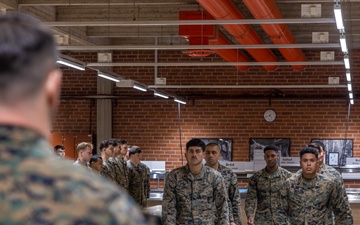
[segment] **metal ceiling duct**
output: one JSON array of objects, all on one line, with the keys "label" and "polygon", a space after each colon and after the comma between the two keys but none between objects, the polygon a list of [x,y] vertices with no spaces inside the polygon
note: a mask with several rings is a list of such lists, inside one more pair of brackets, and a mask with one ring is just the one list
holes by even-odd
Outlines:
[{"label": "metal ceiling duct", "polygon": [[[278,19],[283,18],[274,0],[243,0],[244,4],[245,4],[256,19]],[[268,35],[274,44],[294,44],[297,42],[286,24],[259,24]],[[301,61],[306,61],[306,58],[304,54],[301,49],[287,48],[278,49],[286,60],[290,62]],[[297,70],[301,70],[305,68],[305,65],[292,65],[293,68]]]},{"label": "metal ceiling duct", "polygon": [[[214,52],[229,62],[248,62],[250,61],[248,57],[243,54],[240,50],[236,49],[218,49]],[[223,33],[219,31],[216,39],[209,39],[209,45],[229,45],[233,44]],[[250,67],[248,66],[236,66],[237,69],[242,70],[246,70]]]},{"label": "metal ceiling duct", "polygon": [[[186,37],[189,41],[189,45],[235,45],[214,25],[179,25],[179,35]],[[229,62],[249,62],[250,60],[243,52],[236,49],[218,49],[214,50],[208,49],[202,49],[198,50],[187,50],[182,52],[192,57],[205,57],[211,54],[216,53],[224,59]],[[179,20],[202,20],[206,19],[209,20],[213,20],[213,17],[209,13],[202,11],[179,11]],[[247,70],[250,66],[236,66],[237,69],[242,70]]]},{"label": "metal ceiling duct", "polygon": [[[197,0],[198,3],[217,20],[225,20],[246,19],[234,4],[231,0]],[[250,25],[230,24],[224,24],[223,27],[241,44],[264,44],[263,40],[260,37],[256,32]],[[267,49],[247,49],[248,53],[256,60],[260,62],[274,62],[278,61],[277,58],[271,50]],[[270,70],[274,70],[278,68],[274,64],[269,66],[264,66],[265,69]]]}]

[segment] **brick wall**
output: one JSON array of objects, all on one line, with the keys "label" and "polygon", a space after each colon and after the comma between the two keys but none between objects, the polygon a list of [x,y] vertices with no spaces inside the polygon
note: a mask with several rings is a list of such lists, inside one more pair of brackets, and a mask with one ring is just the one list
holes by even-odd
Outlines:
[{"label": "brick wall", "polygon": [[[321,99],[291,98],[273,99],[270,107],[268,99],[226,98],[222,99],[216,98],[202,99],[198,97],[191,101],[185,106],[181,105],[181,116],[180,123],[182,131],[182,145],[184,151],[186,142],[193,137],[216,137],[233,138],[233,160],[240,161],[249,161],[249,138],[270,137],[268,138],[285,137],[291,139],[291,156],[297,156],[299,150],[313,138],[338,139],[345,139],[346,123],[348,109],[346,99],[333,98],[347,92],[343,89],[309,90],[296,91],[289,89],[286,93],[306,95],[310,97],[321,90],[327,98]],[[182,165],[181,157],[178,112],[178,106],[174,101],[155,98],[143,100],[128,98],[138,92],[131,90],[121,90],[115,87],[113,95],[128,97],[114,100],[113,109],[113,137],[126,139],[131,144],[139,145],[144,151],[144,160],[159,160],[166,161],[166,168],[171,169]],[[339,76],[342,84],[345,78],[343,66],[308,66],[305,71],[294,71],[289,67],[280,67],[278,71],[270,72],[266,71],[261,67],[254,67],[247,71],[237,71],[233,68],[220,67],[216,68],[159,68],[160,77],[166,77],[169,84],[192,84],[196,83],[209,84],[227,84],[239,81],[243,84],[304,84],[309,80],[315,84],[327,84],[327,76]],[[65,68],[64,72],[63,95],[68,97],[61,101],[59,112],[54,121],[53,133],[81,133],[96,132],[96,100],[83,98],[79,99],[74,99],[68,96],[89,95],[96,95],[96,72],[89,70],[80,72]],[[347,137],[354,140],[354,157],[360,157],[360,102],[355,98],[355,105],[351,107],[351,112]],[[137,68],[115,67],[114,71],[125,77],[129,77],[148,84],[153,84],[153,68],[147,67]],[[114,52],[114,61],[138,61],[142,56],[146,60],[153,60],[150,52],[142,52],[140,58],[138,52],[127,52]],[[357,63],[360,51],[351,53],[355,94],[359,87],[356,77],[356,73],[359,69]],[[214,95],[220,92],[216,90],[182,90],[178,93],[200,96],[205,93]],[[277,118],[275,122],[269,123],[263,119],[263,112],[269,108],[274,109],[277,113]],[[96,61],[96,54],[92,53],[69,54],[83,61]],[[360,181],[346,181],[347,187],[360,187]],[[307,52],[308,57],[318,57],[317,52]],[[225,90],[224,94],[235,95],[230,90]],[[247,180],[241,180],[240,185],[245,187]],[[235,90],[240,94],[244,94],[247,90]],[[259,90],[257,94],[261,95],[268,90]],[[166,54],[170,58],[175,59],[176,55]],[[184,59],[191,60],[181,55],[179,62]],[[337,57],[339,61],[340,54]]]}]

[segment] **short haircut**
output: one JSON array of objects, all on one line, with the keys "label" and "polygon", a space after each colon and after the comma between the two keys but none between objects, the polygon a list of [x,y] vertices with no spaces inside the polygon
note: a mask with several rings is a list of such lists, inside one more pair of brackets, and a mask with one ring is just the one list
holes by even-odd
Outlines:
[{"label": "short haircut", "polygon": [[91,165],[91,163],[95,162],[93,163],[95,163],[99,160],[97,159],[101,159],[102,161],[102,157],[97,155],[96,155],[92,156],[92,157],[89,162],[89,165]]},{"label": "short haircut", "polygon": [[65,150],[64,146],[60,145],[56,145],[54,148],[54,152],[57,152],[58,148],[59,149]]},{"label": "short haircut", "polygon": [[217,143],[211,142],[207,144],[206,143],[205,150],[206,148],[206,147],[211,146],[209,147],[213,146],[216,146],[220,152],[220,147]]},{"label": "short haircut", "polygon": [[320,146],[321,148],[322,146],[322,148],[326,154],[326,151],[324,143],[320,141],[312,141],[311,144],[316,144]]},{"label": "short haircut", "polygon": [[272,150],[276,152],[277,154],[279,152],[279,148],[277,146],[273,145],[268,145],[264,147],[263,151],[264,153],[269,150]]},{"label": "short haircut", "polygon": [[312,147],[307,146],[305,147],[301,150],[299,154],[301,159],[303,155],[306,154],[311,153],[309,154],[314,154],[318,160],[318,154],[319,154],[317,149]]},{"label": "short haircut", "polygon": [[118,146],[118,140],[116,139],[111,139],[108,141],[109,145],[111,145],[115,147],[116,146]]},{"label": "short haircut", "polygon": [[77,147],[77,152],[83,151],[84,150],[88,147],[90,147],[91,151],[93,149],[93,145],[91,143],[87,142],[82,142],[78,144]]},{"label": "short haircut", "polygon": [[127,141],[123,139],[119,139],[118,142],[120,145],[127,144],[128,142]]},{"label": "short haircut", "polygon": [[188,151],[189,147],[194,146],[196,146],[201,147],[201,148],[204,153],[205,149],[205,144],[202,140],[194,138],[192,139],[186,143],[186,151]]},{"label": "short haircut", "polygon": [[108,148],[109,146],[109,141],[107,140],[105,140],[101,142],[99,146],[99,149],[101,152],[104,148]]},{"label": "short haircut", "polygon": [[39,23],[39,21],[29,16],[15,12],[13,13],[8,13],[4,16],[0,16],[0,101],[4,104],[10,105],[15,104],[21,100],[33,98],[41,90],[44,83],[49,72],[56,68],[57,50],[53,34],[47,27]]}]

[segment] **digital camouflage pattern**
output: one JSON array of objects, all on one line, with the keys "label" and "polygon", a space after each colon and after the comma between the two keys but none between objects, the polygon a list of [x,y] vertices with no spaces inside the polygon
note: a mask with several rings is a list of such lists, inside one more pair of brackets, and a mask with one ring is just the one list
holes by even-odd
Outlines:
[{"label": "digital camouflage pattern", "polygon": [[282,189],[286,179],[293,175],[288,171],[280,167],[279,166],[277,171],[273,173],[268,173],[265,168],[261,170],[256,172],[253,176],[250,177],[248,185],[248,192],[246,196],[245,203],[245,211],[247,218],[252,217],[254,218],[254,224],[269,225],[287,225],[288,221],[286,213],[281,205],[282,198],[280,194],[280,189]]},{"label": "digital camouflage pattern", "polygon": [[[342,175],[334,168],[323,163],[320,168],[320,174],[324,175],[328,177],[338,183],[339,188],[341,193],[343,193],[345,203],[347,212],[347,225],[352,225],[353,223],[353,219],[352,212],[348,198],[346,193],[346,189],[345,189]],[[331,219],[332,221],[333,215],[332,210],[329,210],[328,215],[329,220]],[[335,223],[330,223],[333,224]]]},{"label": "digital camouflage pattern", "polygon": [[138,204],[143,208],[147,207],[147,199],[150,195],[150,171],[148,167],[144,164],[140,163],[136,167],[130,160],[126,162],[129,169],[129,193]]},{"label": "digital camouflage pattern", "polygon": [[101,225],[144,225],[146,222],[140,210],[128,195],[117,190],[117,188],[100,177],[92,174],[80,167],[74,166],[70,161],[58,159],[52,151],[50,144],[44,137],[33,131],[23,127],[7,126],[0,126],[0,224],[13,225],[25,224],[30,225]]},{"label": "digital camouflage pattern", "polygon": [[116,176],[116,171],[112,162],[108,161],[110,160],[103,159],[103,164],[101,174],[102,175],[106,178],[110,180],[115,182],[115,179],[117,175]]},{"label": "digital camouflage pattern", "polygon": [[162,224],[165,225],[218,225],[229,225],[229,219],[226,189],[225,191],[224,181],[220,173],[210,167],[204,166],[199,174],[193,175],[190,171],[188,165],[172,170],[167,176],[164,191],[162,209]]},{"label": "digital camouflage pattern", "polygon": [[284,188],[281,193],[284,198],[282,204],[289,217],[290,223],[292,225],[316,225],[323,224],[325,225],[332,224],[332,219],[328,217],[329,206],[331,207],[335,216],[335,225],[346,225],[347,212],[343,194],[339,189],[338,185],[331,179],[318,173],[315,178],[310,180],[303,178],[301,173],[297,173],[287,180],[286,180]]},{"label": "digital camouflage pattern", "polygon": [[111,157],[111,161],[114,165],[115,175],[115,182],[123,188],[127,190],[128,192],[129,188],[129,169],[126,162],[123,158],[115,157],[117,158],[113,159]]},{"label": "digital camouflage pattern", "polygon": [[237,175],[229,168],[223,165],[219,164],[217,171],[221,174],[224,179],[225,188],[226,188],[228,194],[229,202],[228,201],[229,207],[229,221],[232,222],[236,223],[237,225],[241,225],[241,197],[239,192]]}]

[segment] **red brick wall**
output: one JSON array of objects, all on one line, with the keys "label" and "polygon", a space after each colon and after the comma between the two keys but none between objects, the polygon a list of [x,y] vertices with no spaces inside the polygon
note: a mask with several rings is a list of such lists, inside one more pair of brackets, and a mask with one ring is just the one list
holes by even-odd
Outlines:
[{"label": "red brick wall", "polygon": [[[345,138],[347,111],[347,99],[331,98],[346,93],[346,89],[331,89],[319,90],[315,89],[296,91],[289,89],[285,93],[295,95],[301,94],[310,97],[316,93],[322,93],[330,98],[315,100],[297,98],[285,99],[273,99],[270,107],[268,99],[236,99],[234,95],[227,99],[205,99],[197,98],[181,108],[182,147],[184,151],[186,142],[193,137],[221,137],[233,139],[233,160],[240,161],[247,161],[249,153],[249,138],[260,137],[286,137],[291,139],[291,155],[296,156],[299,150],[313,138],[340,139]],[[124,138],[131,144],[139,145],[144,151],[144,160],[166,160],[166,168],[171,169],[182,165],[181,158],[178,113],[178,107],[176,103],[170,100],[163,100],[156,98],[151,98],[146,100],[132,99],[120,99],[114,100],[113,109],[113,136],[117,138]],[[189,68],[164,67],[159,69],[159,77],[166,77],[168,84],[234,84],[238,82],[243,85],[288,84],[306,84],[309,80],[314,84],[327,84],[327,76],[340,76],[341,83],[345,83],[345,71],[343,66],[309,66],[303,71],[295,71],[288,67],[280,67],[277,71],[269,72],[260,67],[254,67],[247,71],[237,71],[233,68],[226,67],[208,68],[201,67]],[[83,133],[96,132],[96,100],[83,99],[65,99],[61,101],[59,112],[54,121],[53,133]],[[63,96],[96,95],[96,72],[89,70],[81,72],[70,69],[64,69]],[[354,157],[360,157],[360,102],[355,96],[355,105],[352,105],[347,138],[354,140]],[[150,67],[133,68],[129,67],[115,67],[114,71],[125,77],[132,78],[147,84],[153,84],[153,74],[154,68]],[[114,61],[122,62],[129,61],[153,61],[153,54],[149,52],[126,52],[114,52]],[[356,79],[359,68],[357,64],[360,51],[351,53],[355,94],[360,87]],[[160,53],[159,61],[167,61],[167,57],[174,61],[194,60],[185,56],[173,53]],[[186,90],[180,89],[179,94],[184,94],[200,96],[205,93],[214,95],[220,92],[216,89],[206,90]],[[263,112],[269,108],[273,108],[277,113],[277,118],[275,122],[269,123],[263,119]],[[83,61],[96,62],[96,54],[92,53],[69,54]],[[137,91],[120,89],[115,87],[114,94],[122,96],[137,95]],[[306,54],[309,60],[319,60],[319,53],[313,51]],[[346,181],[347,187],[360,187],[360,181]],[[245,89],[234,90],[240,95],[246,93]],[[262,95],[270,90],[258,90],[257,94]],[[226,89],[223,93],[229,96],[232,92]],[[216,56],[205,60],[219,60]],[[241,186],[245,186],[247,181],[241,181]],[[337,60],[341,60],[341,54],[337,54]]]}]

